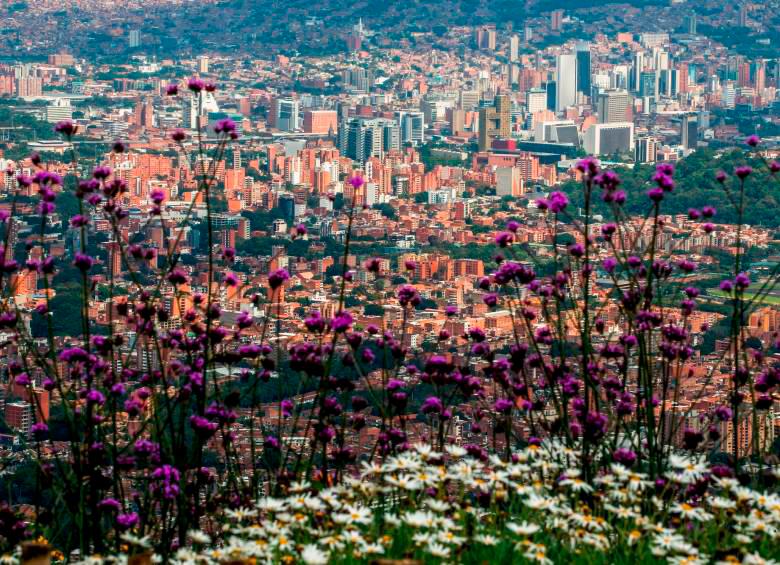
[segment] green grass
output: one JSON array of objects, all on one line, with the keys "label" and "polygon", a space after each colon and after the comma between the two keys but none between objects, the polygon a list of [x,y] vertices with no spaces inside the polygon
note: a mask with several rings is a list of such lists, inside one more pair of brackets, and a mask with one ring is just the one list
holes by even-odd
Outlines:
[{"label": "green grass", "polygon": [[[761,298],[758,302],[762,304],[771,305],[780,305],[780,296],[772,295],[768,295]],[[729,298],[728,294],[718,289],[709,289],[707,292],[708,295],[721,298]],[[744,293],[746,299],[753,299],[756,293],[755,291],[749,291],[749,290]]]}]

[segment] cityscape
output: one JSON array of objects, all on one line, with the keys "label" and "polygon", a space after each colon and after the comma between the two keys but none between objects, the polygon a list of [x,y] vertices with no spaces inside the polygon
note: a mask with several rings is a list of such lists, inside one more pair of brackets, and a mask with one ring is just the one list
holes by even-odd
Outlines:
[{"label": "cityscape", "polygon": [[[150,562],[375,562],[383,555],[416,563],[487,562],[491,551],[468,557],[468,544],[501,547],[501,563],[585,561],[580,549],[533,538],[555,528],[603,552],[589,563],[664,558],[670,562],[767,563],[779,558],[780,410],[780,3],[708,0],[598,2],[506,1],[358,4],[190,0],[84,0],[11,0],[0,3],[0,215],[3,236],[0,281],[0,549],[17,562],[33,562],[36,537],[49,559],[80,562],[93,554],[140,555]],[[619,526],[574,525],[572,515],[515,524],[503,497],[528,495],[519,470],[532,449],[577,453],[576,464],[551,463],[550,492],[572,481],[585,482],[571,511],[600,517],[598,505],[615,463],[640,472],[647,498],[623,501],[637,510],[667,501],[738,522],[709,550],[702,540],[661,550],[655,537],[649,555],[614,558]],[[437,454],[446,450],[454,458],[468,456],[505,470],[504,487],[453,502],[463,471],[442,483],[401,484],[404,458],[455,473]],[[400,554],[383,521],[360,514],[412,503],[415,515],[395,518],[413,529],[416,515],[437,503],[499,529],[492,534],[439,520]],[[707,480],[721,488],[767,488],[766,531],[727,505],[721,515],[704,503]],[[665,488],[677,451],[715,466],[676,492]],[[632,526],[660,537],[702,519],[671,509],[671,521]],[[295,493],[306,498],[320,541],[297,537]],[[253,521],[264,533],[220,534],[226,519]],[[359,486],[371,474],[387,473],[382,487]],[[344,531],[326,540],[328,511]],[[358,489],[368,502],[357,509],[346,488]],[[349,501],[324,510],[330,490]]]}]

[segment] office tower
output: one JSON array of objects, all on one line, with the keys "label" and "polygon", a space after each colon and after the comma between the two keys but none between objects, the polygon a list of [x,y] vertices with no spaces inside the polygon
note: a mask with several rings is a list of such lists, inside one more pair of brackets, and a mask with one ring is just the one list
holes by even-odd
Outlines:
[{"label": "office tower", "polygon": [[476,48],[480,49],[495,50],[496,48],[496,32],[495,28],[484,26],[476,28],[474,38]]},{"label": "office tower", "polygon": [[205,74],[209,72],[209,57],[204,55],[197,58],[198,66],[198,73]]},{"label": "office tower", "polygon": [[657,88],[658,76],[655,71],[645,71],[640,74],[639,85],[639,95],[642,97],[655,98],[657,95]]},{"label": "office tower", "polygon": [[394,150],[399,150],[401,147],[401,130],[398,124],[390,119],[381,124],[382,132],[382,151],[384,152]]},{"label": "office tower", "polygon": [[16,78],[16,95],[20,98],[41,96],[43,91],[43,79],[39,77],[27,76]]},{"label": "office tower", "polygon": [[450,131],[452,135],[457,135],[465,130],[465,111],[460,108],[454,108],[450,109],[449,122]]},{"label": "office tower", "polygon": [[361,67],[354,67],[342,71],[342,79],[345,90],[351,91],[368,92],[374,84],[374,77],[373,72]]},{"label": "office tower", "polygon": [[300,107],[300,103],[297,99],[287,97],[283,98],[275,98],[273,107],[275,128],[284,131],[295,131],[300,129],[300,121],[299,117]]},{"label": "office tower", "polygon": [[734,108],[736,101],[736,87],[733,81],[727,81],[722,85],[721,94],[721,101],[723,106],[727,108]]},{"label": "office tower", "polygon": [[532,114],[536,112],[546,110],[547,108],[547,93],[542,89],[531,89],[526,92],[526,106],[527,112]]},{"label": "office tower", "polygon": [[338,139],[339,148],[342,154],[358,162],[363,162],[372,157],[382,157],[385,151],[399,148],[400,129],[394,121],[381,118],[375,118],[355,117],[344,122],[339,126]]},{"label": "office tower", "polygon": [[557,95],[557,83],[554,81],[548,81],[544,86],[547,96],[547,109],[551,111],[556,111]]},{"label": "office tower", "polygon": [[762,96],[763,92],[766,87],[766,60],[760,59],[755,62],[754,71],[754,82],[755,90],[757,95]]},{"label": "office tower", "polygon": [[535,135],[534,140],[539,143],[567,143],[579,148],[579,134],[577,126],[573,120],[556,120],[554,121],[540,122],[535,125]]},{"label": "office tower", "polygon": [[140,30],[136,29],[129,30],[128,39],[128,45],[131,49],[139,47],[141,43],[141,34]]},{"label": "office tower", "polygon": [[614,89],[616,90],[608,90],[601,92],[598,98],[598,104],[597,108],[599,123],[606,123],[625,122],[627,119],[627,111],[631,102],[631,98],[627,91]]},{"label": "office tower", "polygon": [[698,133],[698,124],[696,115],[688,114],[681,117],[681,144],[684,149],[694,149],[697,147]]},{"label": "office tower", "polygon": [[214,113],[219,112],[219,107],[212,93],[204,90],[197,94],[183,97],[182,102],[182,127],[189,129],[198,129],[202,126],[200,118],[206,116],[210,113]]},{"label": "office tower", "polygon": [[492,142],[496,139],[505,139],[510,137],[510,108],[511,104],[509,96],[505,95],[496,95],[493,107],[479,108],[479,151],[488,151],[492,145]]},{"label": "office tower", "polygon": [[513,34],[509,40],[509,58],[510,62],[514,62],[518,61],[519,55],[519,37],[517,34]]},{"label": "office tower", "polygon": [[460,108],[466,111],[472,111],[479,106],[481,96],[479,91],[475,90],[462,90],[459,95],[459,102]]},{"label": "office tower", "polygon": [[46,107],[46,120],[50,123],[55,123],[66,120],[71,120],[73,116],[73,109],[71,106],[69,99],[61,98],[59,99],[55,99],[51,104]]},{"label": "office tower", "polygon": [[634,146],[633,138],[634,126],[631,122],[600,124],[592,125],[586,132],[584,140],[584,149],[589,154],[598,156],[603,155],[607,156],[622,153],[633,150]]},{"label": "office tower", "polygon": [[573,54],[560,54],[557,59],[557,93],[555,110],[559,112],[567,108],[576,104],[577,81],[576,62],[576,56]]},{"label": "office tower", "polygon": [[305,133],[328,134],[337,130],[338,126],[337,112],[334,110],[308,110],[304,112],[303,125],[303,130]]},{"label": "office tower", "polygon": [[634,146],[634,159],[636,163],[654,163],[657,159],[658,143],[656,139],[649,136],[645,135],[636,138]]},{"label": "office tower", "polygon": [[749,9],[748,5],[743,3],[739,6],[738,17],[738,27],[748,27],[748,23]]},{"label": "office tower", "polygon": [[563,10],[554,10],[551,14],[551,27],[552,31],[560,31],[562,27],[564,12]]},{"label": "office tower", "polygon": [[697,31],[697,16],[695,12],[685,17],[684,21],[684,25],[689,35],[696,35]]},{"label": "office tower", "polygon": [[590,44],[583,42],[577,44],[576,51],[576,75],[577,79],[576,88],[577,92],[587,96],[591,96],[591,57]]},{"label": "office tower", "polygon": [[399,111],[395,113],[395,118],[400,128],[400,139],[402,144],[410,143],[415,146],[424,143],[424,137],[425,121],[423,112],[417,111]]},{"label": "office tower", "polygon": [[640,91],[641,74],[644,70],[645,64],[644,52],[638,52],[634,54],[631,74],[630,87],[633,91]]},{"label": "office tower", "polygon": [[530,42],[533,39],[534,35],[533,27],[526,25],[524,29],[524,39],[526,43]]},{"label": "office tower", "polygon": [[506,196],[517,197],[523,195],[523,184],[522,171],[517,167],[501,167],[496,169],[496,195],[500,197]]},{"label": "office tower", "polygon": [[678,70],[669,69],[658,71],[658,95],[660,96],[673,97],[677,95],[679,87],[679,76],[680,74]]}]

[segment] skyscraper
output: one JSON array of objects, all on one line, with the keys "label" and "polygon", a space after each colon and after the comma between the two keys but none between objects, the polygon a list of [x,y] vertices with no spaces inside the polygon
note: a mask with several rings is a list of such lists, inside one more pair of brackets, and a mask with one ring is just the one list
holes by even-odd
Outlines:
[{"label": "skyscraper", "polygon": [[591,96],[591,58],[590,43],[578,43],[576,50],[576,75],[577,79],[576,88],[577,92],[587,96]]},{"label": "skyscraper", "polygon": [[686,114],[681,119],[681,144],[684,149],[694,149],[697,147],[698,135],[698,124],[696,115],[692,114]]},{"label": "skyscraper", "polygon": [[630,95],[624,90],[616,90],[608,90],[600,93],[598,100],[597,112],[598,112],[599,123],[604,123],[625,122],[627,119],[627,111],[630,104]]},{"label": "skyscraper", "polygon": [[425,123],[423,112],[417,111],[399,111],[395,113],[395,117],[400,129],[400,139],[401,143],[410,143],[417,146],[425,141],[424,135]]},{"label": "skyscraper", "polygon": [[562,23],[563,19],[564,11],[559,9],[560,10],[554,10],[551,14],[551,29],[554,31],[560,31],[562,27]]},{"label": "skyscraper", "polygon": [[480,108],[479,113],[479,151],[486,151],[491,147],[493,140],[501,138],[508,138],[510,135],[510,110],[511,102],[508,95],[496,95],[493,107]]},{"label": "skyscraper", "polygon": [[373,118],[355,117],[344,122],[339,126],[338,137],[338,143],[340,152],[355,161],[364,162],[371,157],[382,157],[384,152],[393,149],[398,149],[400,145],[400,128],[395,121],[382,118]]},{"label": "skyscraper", "polygon": [[528,113],[533,113],[547,109],[547,93],[542,89],[531,89],[526,92],[526,108]]},{"label": "skyscraper", "polygon": [[300,121],[299,117],[300,107],[300,102],[296,99],[286,97],[275,99],[273,108],[276,128],[283,131],[295,131],[300,129]]},{"label": "skyscraper", "polygon": [[697,16],[695,12],[685,17],[684,25],[689,35],[695,35],[697,32]]},{"label": "skyscraper", "polygon": [[633,133],[634,127],[633,123],[629,122],[616,122],[618,123],[600,124],[592,125],[586,132],[584,140],[584,147],[586,152],[593,155],[612,155],[618,153],[623,153],[634,149]]},{"label": "skyscraper", "polygon": [[128,39],[128,44],[129,48],[136,48],[140,46],[141,40],[141,34],[140,30],[136,29],[129,30]]},{"label": "skyscraper", "polygon": [[556,106],[555,110],[559,112],[568,107],[576,104],[577,82],[577,60],[574,54],[560,54],[557,59],[557,78],[556,82],[557,86]]},{"label": "skyscraper", "polygon": [[658,143],[656,139],[649,136],[645,135],[637,138],[636,137],[634,149],[634,159],[636,163],[651,163],[657,160]]},{"label": "skyscraper", "polygon": [[517,62],[519,55],[519,37],[516,33],[510,36],[509,43],[509,58],[510,62]]}]

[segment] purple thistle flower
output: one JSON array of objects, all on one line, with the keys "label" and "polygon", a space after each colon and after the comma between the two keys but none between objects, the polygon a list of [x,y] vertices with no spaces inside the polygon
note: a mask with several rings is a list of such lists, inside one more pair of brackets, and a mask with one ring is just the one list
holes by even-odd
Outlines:
[{"label": "purple thistle flower", "polygon": [[195,77],[191,77],[188,81],[187,86],[189,90],[195,93],[199,93],[204,89],[205,85],[204,81],[199,78]]},{"label": "purple thistle flower", "polygon": [[137,513],[131,512],[132,513],[119,514],[116,518],[116,522],[118,527],[125,530],[130,529],[138,525],[139,521],[139,517]]},{"label": "purple thistle flower", "polygon": [[780,162],[778,161],[774,161],[770,162],[769,167],[770,171],[773,175],[779,172],[780,172]]},{"label": "purple thistle flower", "polygon": [[750,147],[754,148],[758,146],[761,142],[761,141],[758,135],[753,134],[748,137],[745,142]]},{"label": "purple thistle flower", "polygon": [[490,292],[483,296],[483,301],[488,307],[493,308],[498,304],[498,294]]},{"label": "purple thistle flower", "polygon": [[410,285],[403,285],[398,289],[397,295],[399,302],[404,307],[410,304],[413,306],[418,306],[421,302],[420,297],[415,287]]},{"label": "purple thistle flower", "polygon": [[663,200],[664,196],[664,191],[662,187],[657,187],[648,191],[647,194],[650,200],[657,203]]},{"label": "purple thistle flower", "polygon": [[726,171],[719,170],[716,174],[715,178],[719,183],[723,184],[727,180],[728,176],[725,172]]},{"label": "purple thistle flower", "polygon": [[269,286],[273,290],[277,289],[283,285],[285,281],[289,280],[290,276],[289,272],[284,269],[277,269],[269,274],[268,280]]},{"label": "purple thistle flower", "polygon": [[507,231],[503,231],[498,233],[495,237],[495,241],[498,246],[503,248],[508,246],[514,241],[514,237],[512,233]]},{"label": "purple thistle flower", "polygon": [[494,405],[494,409],[500,414],[504,414],[505,415],[510,413],[514,405],[512,401],[502,398],[496,401]]},{"label": "purple thistle flower", "polygon": [[440,398],[433,396],[429,396],[422,404],[420,410],[424,414],[440,414],[444,409],[443,403]]},{"label": "purple thistle flower", "polygon": [[716,210],[714,207],[710,206],[704,206],[701,211],[703,217],[707,218],[711,218],[712,217],[716,214]]},{"label": "purple thistle flower", "polygon": [[176,83],[172,83],[165,86],[165,94],[168,96],[174,96],[178,94],[178,86]]},{"label": "purple thistle flower", "polygon": [[346,311],[343,311],[334,316],[334,318],[330,322],[330,326],[333,331],[337,333],[342,333],[346,331],[351,327],[353,320],[352,316]]},{"label": "purple thistle flower", "polygon": [[176,128],[171,134],[171,139],[176,142],[180,143],[186,139],[186,133],[181,129]]},{"label": "purple thistle flower", "polygon": [[363,185],[364,183],[364,179],[359,175],[357,175],[350,178],[349,182],[352,187],[356,189]]},{"label": "purple thistle flower", "polygon": [[734,169],[734,174],[742,180],[746,179],[753,171],[752,167],[746,165],[744,166],[740,166]]},{"label": "purple thistle flower", "polygon": [[80,270],[84,272],[88,271],[92,267],[93,263],[93,259],[88,255],[81,253],[76,253],[72,264]]},{"label": "purple thistle flower", "polygon": [[78,127],[70,120],[64,120],[55,124],[54,130],[68,138],[72,137],[77,131]]},{"label": "purple thistle flower", "polygon": [[555,191],[550,194],[549,198],[549,202],[550,210],[554,213],[559,213],[565,210],[569,203],[569,200],[565,193],[559,191]]}]

